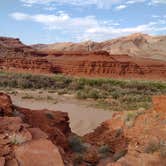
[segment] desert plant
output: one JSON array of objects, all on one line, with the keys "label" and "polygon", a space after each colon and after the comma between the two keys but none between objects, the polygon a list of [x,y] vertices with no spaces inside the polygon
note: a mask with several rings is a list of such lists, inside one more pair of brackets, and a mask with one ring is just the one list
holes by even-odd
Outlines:
[{"label": "desert plant", "polygon": [[113,156],[113,160],[116,161],[120,159],[122,157],[126,155],[127,151],[126,149],[124,150],[123,150],[114,154]]},{"label": "desert plant", "polygon": [[144,150],[146,154],[147,153],[153,153],[157,151],[159,151],[161,157],[165,158],[166,156],[166,145],[165,141],[161,140],[159,141],[151,141],[146,145]]},{"label": "desert plant", "polygon": [[53,120],[54,118],[54,117],[51,113],[47,113],[45,114],[48,119]]},{"label": "desert plant", "polygon": [[77,97],[81,99],[92,98],[96,100],[102,100],[110,96],[117,100],[120,104],[116,106],[111,105],[107,105],[107,103],[102,103],[103,107],[107,106],[111,110],[119,111],[120,110],[136,110],[142,107],[146,108],[146,109],[150,107],[152,102],[150,97],[153,95],[162,94],[166,94],[166,82],[156,81],[143,81],[121,80],[109,79],[97,78],[93,79],[83,78],[73,78],[68,76],[60,75],[49,76],[43,75],[21,74],[2,72],[0,72],[0,88],[14,88],[31,89],[35,90],[36,89],[41,89],[40,93],[42,89],[49,90],[49,92],[57,91],[60,95],[62,94],[69,93],[73,93],[77,94]]},{"label": "desert plant", "polygon": [[162,158],[166,158],[166,142],[164,141],[160,141],[160,150],[159,148],[160,155]]},{"label": "desert plant", "polygon": [[154,152],[159,150],[160,146],[159,142],[154,141],[150,141],[145,147],[144,151],[147,153],[154,153]]},{"label": "desert plant", "polygon": [[73,135],[74,136],[70,136],[68,142],[69,140],[69,145],[71,148],[73,152],[82,153],[86,151],[86,147],[83,142],[79,136]]},{"label": "desert plant", "polygon": [[108,157],[111,152],[111,148],[107,145],[103,145],[99,147],[98,151],[102,158]]},{"label": "desert plant", "polygon": [[21,144],[25,142],[26,142],[26,138],[20,134],[15,133],[9,136],[10,143],[11,142],[13,144]]},{"label": "desert plant", "polygon": [[81,154],[76,154],[74,157],[74,162],[73,160],[74,164],[73,162],[74,166],[79,166],[83,161],[83,155]]}]

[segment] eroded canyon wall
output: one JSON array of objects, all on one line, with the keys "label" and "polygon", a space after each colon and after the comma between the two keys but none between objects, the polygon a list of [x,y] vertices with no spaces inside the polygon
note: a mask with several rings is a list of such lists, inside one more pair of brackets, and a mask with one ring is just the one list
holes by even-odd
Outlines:
[{"label": "eroded canyon wall", "polygon": [[20,72],[39,73],[60,73],[77,76],[103,77],[124,78],[156,79],[166,79],[166,62],[162,61],[142,58],[135,58],[124,54],[122,55],[116,55],[110,54],[106,51],[86,52],[54,52],[50,51],[46,52],[41,52],[37,51],[31,47],[27,46],[23,44],[17,39],[4,38],[0,38],[0,69],[4,71]]}]

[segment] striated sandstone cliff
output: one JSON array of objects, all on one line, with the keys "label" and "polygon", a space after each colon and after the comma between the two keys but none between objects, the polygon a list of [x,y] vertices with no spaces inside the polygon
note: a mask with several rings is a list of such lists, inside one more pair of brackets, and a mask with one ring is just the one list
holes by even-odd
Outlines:
[{"label": "striated sandstone cliff", "polygon": [[28,46],[23,45],[18,39],[0,38],[0,69],[6,71],[38,73],[60,73],[77,76],[107,77],[119,78],[148,79],[166,79],[166,62],[164,61],[155,60],[142,58],[136,58],[129,56],[125,54],[114,55],[109,53],[105,51],[97,51],[89,52],[87,51],[83,52],[79,51],[75,52],[57,52],[51,51],[39,52]]}]

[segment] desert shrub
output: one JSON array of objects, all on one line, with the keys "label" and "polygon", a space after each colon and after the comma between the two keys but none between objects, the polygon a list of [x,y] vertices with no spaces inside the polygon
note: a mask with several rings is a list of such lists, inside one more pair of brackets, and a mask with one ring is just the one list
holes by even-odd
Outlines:
[{"label": "desert shrub", "polygon": [[90,98],[97,99],[103,97],[100,95],[100,91],[95,89],[93,89],[89,91],[88,94],[88,98]]},{"label": "desert shrub", "polygon": [[45,114],[48,119],[53,120],[54,120],[54,116],[50,113],[47,113]]},{"label": "desert shrub", "polygon": [[158,142],[154,141],[150,141],[145,147],[144,151],[146,152],[144,153],[155,153],[153,152],[159,151],[161,157],[165,158],[166,156],[166,145],[165,141],[161,140]]},{"label": "desert shrub", "polygon": [[86,99],[87,98],[87,94],[83,91],[78,91],[76,95],[78,99]]},{"label": "desert shrub", "polygon": [[57,91],[58,95],[61,95],[69,93],[68,92],[68,90],[66,89],[58,89]]},{"label": "desert shrub", "polygon": [[107,145],[103,145],[99,147],[98,151],[102,158],[108,157],[110,155],[111,151],[110,147]]},{"label": "desert shrub", "polygon": [[53,97],[48,95],[47,98],[47,100],[54,100],[54,98]]},{"label": "desert shrub", "polygon": [[74,160],[73,163],[74,161],[74,166],[79,166],[83,161],[83,155],[81,154],[77,154],[74,156]]},{"label": "desert shrub", "polygon": [[114,154],[113,156],[113,160],[116,161],[120,159],[121,158],[126,155],[127,151],[126,149],[124,150],[123,150]]},{"label": "desert shrub", "polygon": [[12,144],[21,144],[25,142],[26,142],[26,138],[20,134],[18,134],[14,133],[13,135],[9,136],[9,139]]},{"label": "desert shrub", "polygon": [[154,141],[150,141],[145,147],[144,151],[147,153],[154,153],[154,152],[159,150],[160,146],[160,144],[158,142]]},{"label": "desert shrub", "polygon": [[164,141],[160,141],[160,150],[159,148],[160,155],[162,158],[166,158],[166,142]]},{"label": "desert shrub", "polygon": [[82,153],[86,151],[86,147],[83,142],[79,136],[73,135],[74,136],[70,136],[68,142],[69,140],[69,145],[71,148],[73,152]]},{"label": "desert shrub", "polygon": [[22,99],[34,99],[34,97],[32,95],[26,94],[23,96],[22,95]]},{"label": "desert shrub", "polygon": [[[150,107],[152,102],[151,99],[151,95],[166,94],[166,83],[159,81],[141,81],[125,80],[107,79],[99,78],[95,79],[81,78],[73,78],[68,76],[58,75],[48,76],[44,75],[21,74],[2,72],[0,72],[0,88],[14,88],[31,89],[35,90],[36,89],[55,91],[61,94],[69,93],[73,93],[77,94],[77,97],[81,99],[92,98],[96,100],[101,100],[111,96],[118,101],[119,101],[120,105],[115,106],[111,105],[108,108],[116,111],[121,110],[135,110],[141,107],[148,108]],[[102,107],[105,107],[106,102]]]},{"label": "desert shrub", "polygon": [[144,113],[144,109],[140,109],[142,110],[132,111],[128,111],[125,115],[124,120],[125,118],[125,123],[128,127],[132,127],[135,121],[138,116]]}]

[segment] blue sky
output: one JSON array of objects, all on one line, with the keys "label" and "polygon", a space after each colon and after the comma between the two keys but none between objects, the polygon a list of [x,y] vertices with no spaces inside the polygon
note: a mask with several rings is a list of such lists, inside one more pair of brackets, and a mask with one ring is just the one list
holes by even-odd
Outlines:
[{"label": "blue sky", "polygon": [[166,0],[5,0],[0,2],[0,36],[18,37],[22,41],[27,44],[44,43],[49,43],[69,41],[75,42],[91,40],[96,41],[102,41],[111,39],[116,37],[123,36],[133,33],[139,32],[151,34],[156,35],[160,34],[161,35],[166,34]]}]

